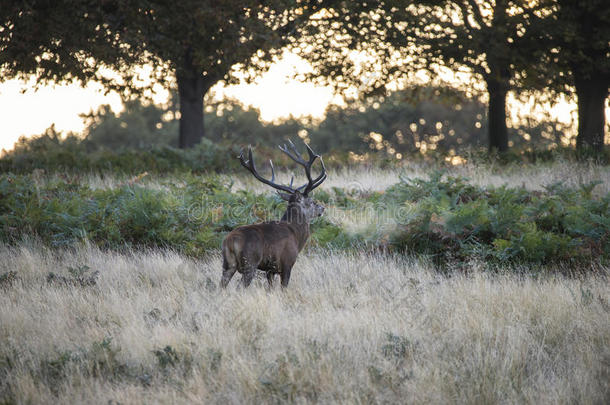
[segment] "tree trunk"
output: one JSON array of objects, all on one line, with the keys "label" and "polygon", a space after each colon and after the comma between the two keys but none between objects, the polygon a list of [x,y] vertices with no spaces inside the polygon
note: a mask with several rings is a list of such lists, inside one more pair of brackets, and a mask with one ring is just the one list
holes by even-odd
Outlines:
[{"label": "tree trunk", "polygon": [[584,78],[575,77],[575,82],[576,93],[578,101],[578,131],[576,143],[577,149],[581,150],[588,149],[594,152],[601,152],[604,144],[605,128],[605,101],[608,94],[608,81],[594,77]]},{"label": "tree trunk", "polygon": [[189,148],[199,143],[204,136],[204,115],[203,100],[205,95],[209,89],[210,85],[204,76],[194,68],[189,71],[177,72],[177,77],[179,100],[180,118],[179,133],[179,148]]},{"label": "tree trunk", "polygon": [[489,150],[496,150],[500,152],[506,152],[508,149],[508,134],[506,122],[506,100],[508,88],[502,81],[492,78],[488,78],[486,82],[489,96],[488,115],[488,128]]}]

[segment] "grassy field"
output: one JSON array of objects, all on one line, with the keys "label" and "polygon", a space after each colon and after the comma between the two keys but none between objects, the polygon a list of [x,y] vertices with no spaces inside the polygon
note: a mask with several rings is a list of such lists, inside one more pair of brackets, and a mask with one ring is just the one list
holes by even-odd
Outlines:
[{"label": "grassy field", "polygon": [[[0,332],[1,398],[10,403],[43,403],[56,396],[60,403],[140,403],[213,402],[245,403],[284,401],[308,402],[513,403],[605,403],[610,396],[610,288],[605,275],[595,274],[576,279],[553,276],[534,277],[481,273],[474,264],[470,275],[441,276],[425,264],[411,259],[381,255],[371,256],[325,251],[310,252],[299,259],[289,290],[266,290],[261,276],[250,290],[217,290],[221,262],[217,253],[197,262],[168,251],[133,252],[128,254],[106,253],[85,246],[74,251],[51,252],[40,247],[23,247],[2,249],[2,271],[18,269],[18,278],[0,296]],[[96,284],[78,283],[89,275]]]},{"label": "grassy field", "polygon": [[[475,258],[453,270],[439,271],[427,260],[408,255],[328,249],[311,244],[298,258],[288,290],[268,290],[261,274],[247,291],[239,288],[235,279],[225,292],[218,289],[222,263],[217,248],[197,257],[158,247],[144,248],[102,249],[88,242],[52,248],[35,239],[0,246],[0,403],[94,403],[98,404],[157,403],[430,403],[608,403],[610,399],[610,287],[607,266],[597,262],[584,269],[583,262],[512,266],[493,270]],[[453,168],[449,174],[467,176],[471,185],[499,187],[503,184],[537,191],[558,180],[573,187],[599,180],[595,193],[602,196],[610,192],[610,170],[605,166],[558,162],[549,165],[500,167],[467,165]],[[384,190],[398,181],[398,176],[425,177],[432,168],[415,166],[397,170],[361,168],[334,172],[321,189],[357,189],[357,196]],[[144,188],[162,192],[181,179],[152,176],[136,178],[87,174],[70,179],[93,189],[108,190],[136,182]],[[358,226],[359,220],[330,207],[328,218],[344,227]],[[243,175],[232,179],[234,190],[269,192]],[[63,176],[37,173],[32,176],[41,188]]]},{"label": "grassy field", "polygon": [[[396,183],[400,176],[412,178],[425,178],[435,171],[444,170],[448,175],[468,178],[470,183],[477,186],[495,186],[524,187],[530,190],[541,190],[544,186],[558,182],[574,187],[594,181],[599,181],[596,192],[602,194],[610,192],[610,166],[591,163],[558,160],[541,164],[519,164],[499,165],[491,163],[484,164],[477,162],[453,166],[425,163],[408,163],[398,168],[384,169],[368,166],[356,166],[342,169],[330,168],[328,178],[320,189],[330,189],[334,187],[367,191],[381,191]],[[84,173],[68,175],[49,174],[39,171],[34,174],[41,184],[61,178],[68,178],[80,184],[84,184],[94,189],[111,189],[135,182],[154,189],[163,189],[164,182],[169,180],[174,183],[180,183],[180,176],[173,175],[163,176],[144,173],[137,175],[125,175],[90,173]],[[246,190],[258,193],[270,193],[270,189],[263,185],[246,172],[242,172],[235,174],[219,174],[220,179],[232,182],[234,190]],[[278,180],[289,182],[292,172],[278,171]]]}]

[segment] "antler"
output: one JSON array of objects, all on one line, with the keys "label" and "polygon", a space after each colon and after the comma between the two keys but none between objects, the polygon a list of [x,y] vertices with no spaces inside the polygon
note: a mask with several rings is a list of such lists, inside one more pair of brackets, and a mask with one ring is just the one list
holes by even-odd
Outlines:
[{"label": "antler", "polygon": [[[305,144],[309,155],[309,162],[302,159],[300,154],[293,143],[289,141],[288,146],[278,146],[280,150],[289,156],[293,160],[304,167],[308,181],[309,182],[297,188],[293,188],[294,177],[291,177],[290,186],[281,185],[274,182],[275,178],[274,166],[271,160],[269,161],[271,167],[272,175],[270,180],[264,178],[257,172],[252,155],[252,150],[250,146],[248,148],[248,159],[244,159],[244,153],[243,148],[240,153],[239,158],[241,165],[250,171],[256,179],[278,190],[293,194],[298,191],[306,196],[310,192],[321,184],[327,177],[325,165],[321,157],[313,152],[309,145]],[[312,180],[311,171],[311,167],[317,158],[319,158],[322,166],[322,171],[318,177]],[[292,151],[290,153],[289,147]]]},{"label": "antler", "polygon": [[[289,193],[293,193],[297,190],[291,187],[285,186],[274,182],[275,177],[274,168],[273,164],[271,160],[269,161],[271,166],[272,176],[270,180],[268,180],[261,176],[257,171],[254,162],[252,154],[252,150],[250,146],[248,148],[248,160],[245,160],[243,154],[243,148],[240,153],[239,158],[241,165],[247,169],[253,174],[255,178],[264,183],[278,190],[284,191]],[[291,180],[291,185],[292,187],[293,180]]]},{"label": "antler", "polygon": [[[326,179],[327,175],[325,166],[322,157],[316,154],[306,142],[305,144],[309,157],[309,161],[304,161],[292,141],[288,140],[288,146],[278,146],[278,148],[296,162],[304,167],[308,181],[309,182],[296,189],[304,194],[305,196],[321,184]],[[322,171],[319,176],[312,180],[311,172],[311,168],[316,159],[319,158],[322,166]],[[288,150],[291,149],[292,153]]]}]

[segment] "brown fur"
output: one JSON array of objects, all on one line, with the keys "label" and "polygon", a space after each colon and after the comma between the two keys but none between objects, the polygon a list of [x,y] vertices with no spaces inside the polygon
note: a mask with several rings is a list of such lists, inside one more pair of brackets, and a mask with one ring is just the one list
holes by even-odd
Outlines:
[{"label": "brown fur", "polygon": [[[242,273],[243,287],[249,287],[257,269],[267,272],[268,284],[271,288],[275,274],[279,274],[283,288],[288,285],[292,268],[298,255],[309,237],[309,222],[314,218],[323,214],[324,208],[307,196],[326,179],[327,175],[322,158],[318,155],[305,143],[309,158],[306,162],[300,155],[293,142],[278,148],[304,169],[308,182],[301,187],[293,188],[293,180],[288,187],[274,182],[275,176],[273,165],[270,161],[272,175],[270,180],[265,178],[258,173],[255,166],[251,147],[246,160],[243,149],[239,156],[240,163],[260,181],[276,189],[281,197],[288,202],[287,210],[280,221],[241,226],[229,233],[222,243],[223,269],[221,287],[225,289],[235,272]],[[319,158],[323,169],[315,179],[311,174],[312,165]]]},{"label": "brown fur", "polygon": [[289,200],[288,208],[281,220],[238,227],[227,235],[222,244],[223,264],[223,273],[221,283],[221,287],[225,288],[237,270],[242,276],[243,287],[249,286],[257,269],[267,272],[269,286],[273,285],[274,275],[279,274],[283,288],[288,285],[292,268],[296,260],[298,254],[304,246],[309,236],[309,221],[316,216],[320,216],[324,209],[309,198],[298,193],[288,196]]}]

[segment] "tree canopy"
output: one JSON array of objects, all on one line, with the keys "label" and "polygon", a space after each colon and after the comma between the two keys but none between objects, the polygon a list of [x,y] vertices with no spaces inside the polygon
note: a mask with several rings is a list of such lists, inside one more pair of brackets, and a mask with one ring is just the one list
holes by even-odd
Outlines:
[{"label": "tree canopy", "polygon": [[[507,93],[534,89],[565,93],[577,96],[579,117],[577,146],[599,149],[604,145],[605,123],[604,110],[610,84],[610,3],[604,0],[372,0],[365,2],[350,2],[342,0],[203,1],[187,0],[177,3],[164,0],[56,0],[5,0],[0,10],[0,80],[35,77],[37,84],[97,80],[109,90],[117,90],[127,97],[138,96],[158,83],[178,91],[179,145],[184,148],[194,145],[204,136],[204,99],[210,88],[220,81],[234,83],[240,80],[251,80],[263,71],[288,47],[312,64],[313,70],[304,78],[318,83],[331,84],[344,96],[379,96],[414,83],[411,78],[424,70],[434,80],[448,70],[470,79],[470,91],[487,95],[486,127],[489,149],[507,150],[510,144],[506,118]],[[152,69],[150,82],[139,81],[137,68],[145,65]]]},{"label": "tree canopy", "polygon": [[197,143],[204,133],[203,120],[203,98],[210,88],[219,81],[234,82],[239,78],[257,73],[264,70],[281,49],[286,35],[307,13],[307,1],[279,0],[263,2],[256,0],[205,1],[191,0],[177,2],[142,0],[135,6],[130,2],[122,4],[120,9],[126,20],[122,37],[139,55],[143,55],[151,63],[162,68],[162,76],[167,77],[169,72],[175,73],[177,83],[181,116],[180,131],[180,146],[187,147]]},{"label": "tree canopy", "polygon": [[530,2],[518,0],[435,0],[405,1],[395,0],[359,2],[328,1],[325,13],[318,13],[314,22],[293,38],[293,48],[314,65],[314,71],[309,77],[332,82],[343,90],[353,86],[365,94],[384,94],[389,86],[404,85],[408,78],[423,69],[433,76],[438,75],[441,68],[448,68],[454,72],[467,74],[476,81],[485,83],[488,96],[488,131],[489,147],[503,151],[508,149],[508,133],[506,123],[506,96],[510,89],[517,91],[543,86],[544,79],[539,76],[537,68],[542,62],[541,45],[545,43],[546,18],[553,10],[553,1]]},{"label": "tree canopy", "polygon": [[37,85],[77,81],[83,84],[93,79],[119,90],[118,83],[105,76],[104,67],[122,71],[139,62],[138,57],[122,44],[121,39],[116,33],[121,25],[121,20],[116,12],[116,5],[108,1],[66,0],[39,0],[29,1],[7,0],[2,2],[0,9],[0,81],[14,78],[27,79],[34,78]]},{"label": "tree canopy", "polygon": [[[241,77],[251,77],[266,68],[282,46],[287,33],[304,20],[313,9],[308,1],[294,0],[277,0],[262,2],[254,0],[199,1],[187,0],[179,2],[156,0],[123,1],[119,0],[107,0],[100,2],[85,0],[62,0],[58,2],[39,0],[28,2],[9,0],[7,6],[0,11],[0,55],[0,66],[6,78],[34,75],[40,83],[95,79],[104,83],[108,89],[117,89],[127,93],[137,90],[135,67],[145,64],[153,67],[153,82],[145,87],[158,83],[170,86],[176,81],[180,99],[180,147],[187,147],[197,143],[204,136],[203,115],[203,98],[210,88],[220,80],[231,82]],[[106,66],[119,76],[108,75],[98,68]]]}]

